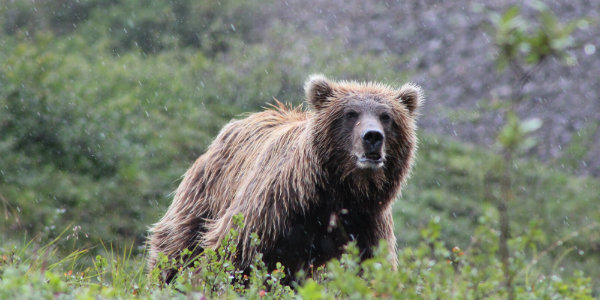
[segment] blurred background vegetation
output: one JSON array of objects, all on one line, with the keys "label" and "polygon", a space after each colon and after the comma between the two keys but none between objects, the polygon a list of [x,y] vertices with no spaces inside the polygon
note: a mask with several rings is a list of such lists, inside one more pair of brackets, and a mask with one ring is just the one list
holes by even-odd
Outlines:
[{"label": "blurred background vegetation", "polygon": [[[53,0],[45,1],[11,0],[0,3],[0,246],[4,250],[32,239],[43,243],[68,230],[60,245],[64,251],[110,243],[125,245],[134,241],[141,253],[147,228],[163,214],[182,175],[225,123],[245,112],[259,111],[274,98],[296,104],[303,103],[302,84],[308,75],[319,71],[334,79],[378,80],[395,86],[410,80],[422,85],[428,98],[422,111],[419,154],[414,172],[395,208],[399,247],[416,245],[431,220],[440,225],[441,239],[462,248],[471,247],[474,229],[481,224],[499,228],[499,210],[494,200],[498,187],[486,181],[497,168],[506,147],[496,136],[507,119],[504,103],[514,94],[514,74],[502,70],[514,57],[500,55],[503,38],[513,37],[496,30],[503,24],[510,33],[513,25],[527,32],[529,20],[540,16],[541,2],[525,5],[517,24],[506,24],[512,16],[498,14],[512,4],[509,0],[470,6],[464,1],[362,4],[346,4],[342,1],[318,1],[309,6],[301,1],[233,1]],[[553,49],[539,50],[549,57],[519,91],[526,100],[511,104],[510,114],[536,118],[535,143],[510,158],[512,199],[508,205],[511,238],[525,237],[530,249],[549,250],[538,264],[568,275],[578,268],[600,281],[600,231],[596,225],[600,217],[599,147],[600,79],[589,74],[598,63],[598,4],[582,2],[574,4],[548,3],[549,10],[558,12],[553,22],[589,17],[587,22],[574,22],[560,47],[562,56],[553,56]],[[537,65],[535,58],[516,63]],[[529,49],[519,48],[512,50],[530,54]],[[533,252],[510,255],[537,255]]]}]

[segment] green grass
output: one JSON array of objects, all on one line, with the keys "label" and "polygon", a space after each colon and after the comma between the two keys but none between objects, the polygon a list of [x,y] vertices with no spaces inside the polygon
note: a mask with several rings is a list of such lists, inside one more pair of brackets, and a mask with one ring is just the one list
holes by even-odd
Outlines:
[{"label": "green grass", "polygon": [[[493,198],[499,193],[499,188],[492,184],[486,184],[484,179],[487,173],[498,173],[493,163],[499,158],[491,151],[427,133],[421,133],[421,145],[413,174],[403,192],[403,197],[395,203],[396,233],[401,246],[412,246],[419,242],[419,231],[432,219],[440,220],[442,240],[465,249],[472,243],[472,236],[477,225],[484,220],[493,228],[499,228],[497,212]],[[548,270],[554,268],[569,273],[579,269],[598,279],[600,258],[597,248],[600,243],[599,231],[590,229],[600,221],[600,211],[596,208],[600,195],[600,185],[597,178],[577,177],[557,170],[532,159],[521,159],[513,164],[513,190],[516,197],[508,204],[511,221],[511,232],[515,237],[530,235],[530,243],[536,244],[536,250],[527,254],[533,255],[560,241],[563,245],[548,252],[548,257],[538,263]],[[569,252],[560,262],[552,261],[563,255],[565,250]]]},{"label": "green grass", "polygon": [[[474,241],[468,248],[450,247],[441,240],[441,226],[437,218],[421,231],[419,243],[415,246],[402,248],[399,253],[399,270],[392,270],[388,262],[387,246],[383,243],[377,248],[375,257],[360,263],[358,257],[358,249],[352,244],[340,260],[333,260],[313,272],[292,288],[279,284],[284,272],[267,273],[259,256],[254,262],[252,271],[244,285],[240,272],[236,271],[228,260],[220,258],[235,250],[235,231],[218,251],[209,251],[187,269],[183,270],[175,282],[167,286],[160,285],[158,281],[159,272],[145,273],[143,256],[132,256],[132,247],[124,247],[122,251],[112,248],[104,248],[106,254],[93,257],[86,251],[78,251],[64,257],[58,256],[52,243],[37,249],[31,244],[8,251],[3,248],[0,259],[0,299],[228,299],[506,299],[507,293],[503,285],[503,274],[498,260],[495,255],[497,239],[494,229],[487,226],[482,219],[473,236]],[[512,263],[514,270],[514,285],[517,299],[593,299],[591,279],[585,277],[582,271],[576,271],[568,276],[562,276],[556,272],[544,272],[529,256],[515,255]],[[513,239],[513,250],[527,252],[532,246],[520,241],[524,235]],[[165,267],[174,266],[179,262],[164,260]]]}]

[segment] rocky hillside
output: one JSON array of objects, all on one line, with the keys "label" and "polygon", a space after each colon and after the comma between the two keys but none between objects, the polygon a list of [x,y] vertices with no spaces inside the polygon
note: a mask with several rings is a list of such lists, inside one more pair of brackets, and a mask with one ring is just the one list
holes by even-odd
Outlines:
[{"label": "rocky hillside", "polygon": [[[492,102],[508,94],[511,77],[495,72],[493,41],[486,27],[490,11],[499,12],[521,1],[389,1],[381,2],[326,0],[314,1],[308,6],[305,1],[290,0],[278,3],[273,14],[283,23],[322,37],[342,40],[347,47],[384,56],[391,53],[407,58],[401,63],[402,69],[414,72],[412,79],[424,87],[428,100],[423,110],[422,128],[470,142],[492,145],[502,120],[498,113],[490,108]],[[553,1],[545,3],[564,21],[586,16],[592,20],[591,26],[575,35],[585,46],[573,51],[578,63],[573,67],[566,67],[555,61],[548,61],[524,89],[531,98],[517,109],[523,118],[534,117],[543,120],[543,126],[537,133],[539,144],[530,154],[568,170],[581,174],[600,175],[600,134],[600,41],[600,1],[575,0],[571,1]],[[522,7],[526,13],[532,10],[526,3]]]}]

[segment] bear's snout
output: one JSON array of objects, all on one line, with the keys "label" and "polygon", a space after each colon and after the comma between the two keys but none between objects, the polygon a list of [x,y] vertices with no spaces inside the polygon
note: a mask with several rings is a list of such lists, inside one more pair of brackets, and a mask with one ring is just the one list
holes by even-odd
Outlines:
[{"label": "bear's snout", "polygon": [[381,158],[381,151],[384,139],[384,134],[379,130],[367,130],[362,136],[363,146],[365,151],[365,155],[367,158],[377,160]]},{"label": "bear's snout", "polygon": [[377,169],[383,166],[384,156],[383,147],[385,138],[384,134],[381,130],[372,128],[365,131],[361,136],[362,151],[362,155],[358,155],[357,166],[360,168]]},{"label": "bear's snout", "polygon": [[364,113],[359,123],[354,140],[354,152],[357,157],[357,166],[362,169],[377,169],[383,166],[385,155],[384,151],[385,139],[384,129],[380,121],[371,113]]}]

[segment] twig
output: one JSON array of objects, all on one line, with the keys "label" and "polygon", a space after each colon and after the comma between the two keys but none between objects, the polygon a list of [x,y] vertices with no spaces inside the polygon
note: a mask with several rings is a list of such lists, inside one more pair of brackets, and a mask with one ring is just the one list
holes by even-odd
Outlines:
[{"label": "twig", "polygon": [[596,222],[589,224],[578,230],[572,232],[559,239],[552,244],[534,257],[531,261],[525,268],[520,270],[516,275],[520,275],[521,272],[528,271],[532,266],[536,265],[541,257],[546,256],[550,252],[563,245],[567,241],[572,239],[580,235],[580,233],[588,231],[595,228],[600,227],[600,223]]}]

